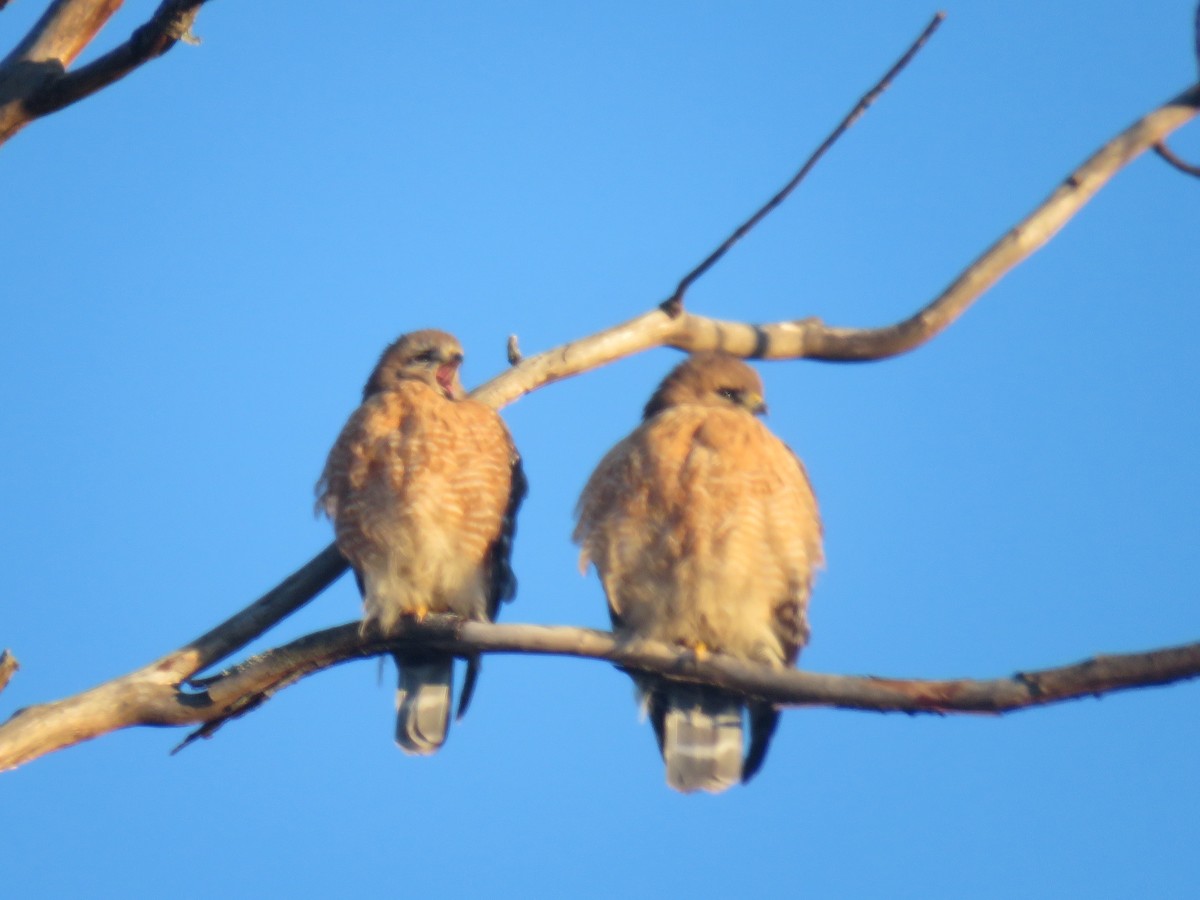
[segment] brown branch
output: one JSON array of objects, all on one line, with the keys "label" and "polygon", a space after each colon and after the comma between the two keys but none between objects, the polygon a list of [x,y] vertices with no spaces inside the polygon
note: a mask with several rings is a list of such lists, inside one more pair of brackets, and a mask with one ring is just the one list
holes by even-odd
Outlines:
[{"label": "brown branch", "polygon": [[1171,150],[1163,141],[1159,141],[1153,148],[1158,155],[1166,162],[1185,174],[1200,177],[1200,166],[1190,164],[1183,160]]},{"label": "brown branch", "polygon": [[65,70],[93,39],[122,4],[124,0],[54,0],[22,40],[0,64],[5,66],[17,61],[43,62],[53,60]]},{"label": "brown branch", "polygon": [[202,682],[212,701],[227,708],[259,695],[269,694],[308,675],[343,662],[383,654],[410,643],[447,650],[462,656],[478,653],[567,656],[611,662],[617,666],[715,686],[785,706],[816,706],[869,711],[919,713],[1001,713],[1126,689],[1160,685],[1200,676],[1200,642],[1142,653],[1101,656],[1060,668],[1018,673],[1010,678],[983,680],[920,680],[822,674],[792,669],[772,669],[718,654],[703,658],[654,641],[621,642],[611,633],[576,627],[466,622],[434,617],[424,623],[408,622],[400,641],[361,635],[358,622],[318,632],[263,654]]},{"label": "brown branch", "polygon": [[193,718],[197,699],[179,691],[178,685],[188,677],[245,646],[290,613],[304,605],[344,572],[347,564],[332,545],[253,604],[185,646],[133,672],[67,699],[19,711],[0,728],[0,771],[50,752],[115,730],[136,725],[190,724],[204,720]]},{"label": "brown branch", "polygon": [[146,667],[173,684],[188,678],[233,654],[310,601],[344,573],[349,567],[335,545],[329,545],[309,562],[248,607],[195,640],[152,663]]},{"label": "brown branch", "polygon": [[164,0],[149,21],[135,30],[129,40],[90,63],[66,74],[50,83],[26,101],[26,109],[35,117],[40,117],[60,110],[114,83],[146,63],[163,55],[179,42],[198,43],[190,32],[203,0]]},{"label": "brown branch", "polygon": [[90,63],[70,72],[68,67],[121,4],[121,0],[57,0],[21,43],[0,65],[0,144],[32,121],[62,109],[116,82],[137,68],[167,52],[179,41],[194,42],[190,30],[203,0],[164,0],[147,22],[134,31],[129,40]]},{"label": "brown branch", "polygon": [[891,84],[929,40],[945,18],[945,13],[938,12],[910,47],[876,84],[867,92],[813,153],[787,184],[742,224],[715,250],[696,267],[681,279],[674,292],[659,308],[672,317],[678,316],[682,310],[684,296],[688,288],[722,258],[727,251],[776,208],[781,205],[833,145],[866,111]]},{"label": "brown branch", "polygon": [[837,675],[767,668],[715,654],[702,660],[656,641],[620,642],[610,633],[575,627],[457,622],[445,617],[432,617],[423,623],[405,622],[399,639],[384,640],[376,635],[362,635],[356,622],[312,634],[250,659],[214,677],[198,680],[195,693],[161,681],[151,666],[71,698],[22,710],[0,728],[0,770],[11,768],[55,750],[119,729],[136,725],[202,725],[189,740],[210,735],[224,723],[258,707],[273,694],[308,675],[347,661],[377,656],[412,643],[465,655],[480,653],[509,653],[577,657],[611,662],[617,666],[715,686],[787,706],[815,706],[883,712],[930,713],[1001,713],[1121,690],[1165,684],[1200,676],[1200,643],[1142,653],[1098,657],[1074,665],[982,681],[963,679],[932,681]]}]

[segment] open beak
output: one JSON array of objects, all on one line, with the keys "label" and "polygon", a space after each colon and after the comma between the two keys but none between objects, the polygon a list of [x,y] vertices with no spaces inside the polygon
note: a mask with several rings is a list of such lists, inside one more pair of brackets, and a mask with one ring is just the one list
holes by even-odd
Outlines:
[{"label": "open beak", "polygon": [[464,393],[458,377],[458,363],[445,363],[437,367],[436,374],[436,380],[448,397],[457,399],[462,397]]}]

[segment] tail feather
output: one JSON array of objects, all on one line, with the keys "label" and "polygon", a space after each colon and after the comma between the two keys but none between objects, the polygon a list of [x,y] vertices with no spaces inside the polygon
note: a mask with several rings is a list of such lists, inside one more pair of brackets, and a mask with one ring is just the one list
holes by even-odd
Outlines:
[{"label": "tail feather", "polygon": [[466,671],[455,717],[456,722],[464,716],[472,700],[481,667],[481,658],[478,654],[467,658],[466,663]]},{"label": "tail feather", "polygon": [[665,763],[667,782],[673,788],[685,793],[701,790],[718,793],[741,781],[743,769],[742,707],[740,701],[714,691],[687,685],[668,685],[657,689],[651,699],[651,716]]},{"label": "tail feather", "polygon": [[413,755],[428,755],[437,751],[446,740],[453,697],[453,656],[417,657],[397,655],[396,660],[399,672],[399,685],[396,698],[397,716],[395,740],[404,752]]},{"label": "tail feather", "polygon": [[755,776],[764,763],[769,745],[779,722],[780,714],[779,709],[769,704],[761,703],[749,705],[750,731],[750,746],[743,767],[742,782],[747,783]]}]

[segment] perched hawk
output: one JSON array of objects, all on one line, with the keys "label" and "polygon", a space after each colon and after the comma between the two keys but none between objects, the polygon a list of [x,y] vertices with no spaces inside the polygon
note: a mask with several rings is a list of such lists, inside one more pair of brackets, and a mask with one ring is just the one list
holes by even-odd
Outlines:
[{"label": "perched hawk", "polygon": [[[500,602],[513,598],[516,583],[509,561],[516,513],[526,488],[519,456],[499,415],[491,408],[466,398],[458,373],[464,355],[457,339],[441,330],[421,330],[404,335],[386,349],[364,387],[362,404],[351,416],[332,449],[317,488],[318,504],[334,522],[337,546],[352,565],[364,600],[364,628],[374,625],[386,635],[402,617],[424,618],[428,613],[450,613],[469,620],[493,620]],[[435,752],[446,739],[453,691],[453,655],[416,649],[394,654],[399,671],[396,741],[406,753],[425,755]],[[460,717],[468,706],[479,670],[479,659],[469,659],[458,712]]]},{"label": "perched hawk", "polygon": [[[652,639],[685,647],[700,656],[711,651],[774,667],[793,666],[808,637],[806,607],[815,570],[823,563],[822,530],[816,502],[802,463],[754,416],[765,413],[762,382],[756,372],[740,360],[722,353],[697,353],[675,368],[660,385],[645,408],[642,424],[603,458],[580,497],[574,539],[582,546],[581,567],[594,563],[607,595],[614,630],[621,636]],[[769,703],[744,701],[713,688],[642,675],[634,676],[666,762],[667,781],[675,790],[720,792],[738,781],[748,781],[761,767],[780,712]],[[749,749],[743,753],[743,706],[749,705]]]}]

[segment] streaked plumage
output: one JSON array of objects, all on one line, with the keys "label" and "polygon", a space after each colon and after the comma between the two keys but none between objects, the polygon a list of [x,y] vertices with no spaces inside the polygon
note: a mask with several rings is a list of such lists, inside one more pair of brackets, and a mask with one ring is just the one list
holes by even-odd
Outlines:
[{"label": "streaked plumage", "polygon": [[[428,613],[448,613],[472,620],[493,620],[500,603],[515,594],[515,580],[509,562],[517,508],[524,496],[525,484],[519,458],[505,424],[493,409],[466,398],[458,374],[463,355],[458,340],[443,331],[425,330],[404,335],[387,348],[365,386],[362,405],[352,414],[331,451],[317,488],[318,504],[334,522],[337,545],[353,567],[364,599],[364,625],[388,634],[403,616],[422,618]],[[407,649],[395,656],[399,671],[396,742],[408,753],[434,753],[445,740],[452,700],[453,656]],[[460,717],[469,703],[480,663],[471,658],[459,705]]]},{"label": "streaked plumage", "polygon": [[[646,405],[643,424],[604,456],[581,495],[574,538],[581,546],[581,567],[595,564],[606,594],[616,633],[672,643],[701,653],[713,651],[774,667],[793,666],[808,637],[806,607],[815,571],[822,563],[822,531],[816,503],[802,463],[754,414],[765,412],[762,383],[756,372],[739,359],[718,352],[693,355],[670,373]],[[635,678],[648,710],[666,765],[668,782],[677,790],[717,792],[752,777],[761,765],[778,719],[778,710],[767,703],[749,703],[750,741],[743,757],[742,700],[715,689],[643,676]]]}]

